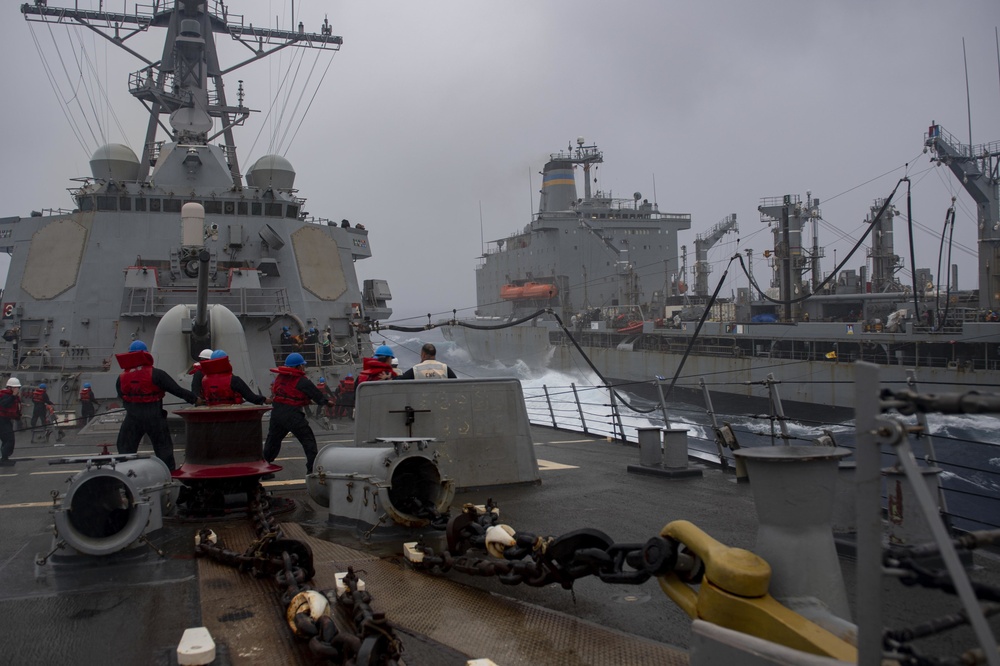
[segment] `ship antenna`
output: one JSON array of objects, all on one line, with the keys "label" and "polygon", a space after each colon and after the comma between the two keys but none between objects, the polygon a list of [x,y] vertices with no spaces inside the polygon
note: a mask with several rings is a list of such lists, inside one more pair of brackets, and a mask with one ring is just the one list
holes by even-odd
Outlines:
[{"label": "ship antenna", "polygon": [[480,230],[481,230],[481,254],[485,257],[485,244],[484,237],[483,224],[482,205],[480,199],[479,204]]},{"label": "ship antenna", "polygon": [[997,54],[998,74],[998,82],[1000,82],[1000,29],[995,27],[995,37]]},{"label": "ship antenna", "polygon": [[970,92],[969,87],[968,71],[965,41],[964,36],[962,40],[963,48],[963,60],[965,67],[965,75],[967,94],[967,110],[969,134],[969,143],[970,151],[971,153],[972,145],[971,112]]},{"label": "ship antenna", "polygon": [[654,174],[653,172],[652,177],[653,197],[655,206],[658,206],[657,194],[656,193],[655,172]]}]

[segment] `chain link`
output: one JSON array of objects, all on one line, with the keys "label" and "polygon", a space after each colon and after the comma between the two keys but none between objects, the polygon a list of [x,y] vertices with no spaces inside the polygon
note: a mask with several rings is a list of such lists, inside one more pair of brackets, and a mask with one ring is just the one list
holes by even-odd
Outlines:
[{"label": "chain link", "polygon": [[[358,590],[358,579],[351,567],[343,579],[347,590],[337,598],[335,591],[316,591],[310,583],[315,574],[312,551],[307,543],[287,537],[273,514],[265,490],[259,486],[250,505],[250,517],[257,539],[242,553],[226,549],[212,530],[203,527],[196,536],[195,552],[258,577],[273,577],[278,587],[282,604],[286,607],[289,626],[297,636],[308,639],[311,652],[335,664],[395,666],[401,662],[402,646],[384,614],[375,612],[370,606],[371,597],[365,590]],[[354,634],[339,631],[330,610],[331,597],[351,620]]]}]

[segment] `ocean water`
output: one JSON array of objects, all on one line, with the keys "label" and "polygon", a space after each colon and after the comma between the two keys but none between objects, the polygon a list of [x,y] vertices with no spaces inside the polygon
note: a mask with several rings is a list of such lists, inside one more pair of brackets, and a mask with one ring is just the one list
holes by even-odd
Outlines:
[{"label": "ocean water", "polygon": [[[437,346],[437,359],[446,363],[461,377],[516,377],[522,382],[529,418],[533,423],[581,431],[607,437],[619,436],[622,429],[628,441],[637,442],[638,428],[647,427],[687,428],[689,454],[718,465],[719,453],[710,417],[701,406],[677,401],[668,401],[666,422],[659,404],[624,394],[635,411],[617,401],[621,431],[612,416],[612,398],[597,376],[589,371],[562,372],[519,362],[513,365],[475,363],[464,350],[449,342],[436,329],[418,334],[389,333],[384,341],[393,348],[403,370],[419,361],[420,346],[427,341]],[[939,479],[944,491],[945,510],[955,527],[968,530],[1000,528],[1000,420],[994,415],[948,415],[928,414],[927,419],[930,438],[911,439],[911,447],[919,459],[936,462],[942,470]],[[818,407],[816,420],[786,421],[789,444],[809,445],[822,436],[830,436],[838,446],[855,449],[855,427],[853,421],[831,423],[823,421],[823,410]],[[779,423],[753,415],[716,413],[717,423],[729,423],[741,447],[768,446],[784,443]],[[883,468],[895,463],[892,454],[883,454]],[[914,416],[903,419],[911,426],[917,424]]]}]

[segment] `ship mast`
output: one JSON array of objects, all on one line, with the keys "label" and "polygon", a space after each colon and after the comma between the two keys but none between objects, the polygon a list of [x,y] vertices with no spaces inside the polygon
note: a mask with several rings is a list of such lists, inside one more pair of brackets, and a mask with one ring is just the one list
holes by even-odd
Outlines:
[{"label": "ship mast", "polygon": [[985,310],[1000,310],[1000,191],[1000,141],[976,145],[963,144],[954,136],[932,121],[924,139],[925,150],[934,151],[930,161],[947,165],[976,203],[977,211],[979,274],[979,307]]},{"label": "ship mast", "polygon": [[[39,0],[33,4],[25,4],[20,8],[26,20],[58,24],[83,25],[145,63],[145,67],[129,76],[129,91],[147,107],[149,119],[140,165],[139,180],[145,181],[158,155],[157,130],[162,127],[172,141],[192,145],[205,145],[220,136],[235,190],[242,189],[241,175],[232,128],[243,124],[253,111],[243,105],[243,93],[240,89],[238,106],[229,106],[222,81],[224,75],[290,46],[337,51],[342,44],[342,38],[333,35],[328,21],[324,20],[320,33],[306,33],[301,21],[296,32],[243,25],[243,15],[231,14],[223,0],[179,0],[169,3],[157,0],[151,5],[137,5],[133,14],[97,10],[51,7]],[[162,27],[167,29],[161,60],[152,63],[125,43],[132,37],[146,31],[151,27]],[[225,70],[220,68],[214,34],[226,34],[248,48],[252,55],[245,60]],[[169,128],[160,120],[163,115],[169,116]],[[211,133],[217,121],[219,129]]]}]

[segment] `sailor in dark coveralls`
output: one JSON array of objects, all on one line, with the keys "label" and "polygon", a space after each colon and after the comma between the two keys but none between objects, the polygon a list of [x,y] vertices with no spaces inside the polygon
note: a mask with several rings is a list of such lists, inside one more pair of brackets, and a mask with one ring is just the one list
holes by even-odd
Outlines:
[{"label": "sailor in dark coveralls", "polygon": [[201,361],[201,369],[203,374],[198,383],[197,388],[192,382],[192,389],[208,406],[240,404],[245,401],[257,405],[264,404],[267,400],[264,396],[253,392],[243,379],[233,373],[231,363],[226,352],[222,349],[213,351],[208,360]]},{"label": "sailor in dark coveralls", "polygon": [[33,409],[31,421],[31,427],[34,428],[38,425],[46,425],[48,418],[48,409],[53,403],[47,393],[47,387],[45,383],[40,383],[34,391],[32,395]]},{"label": "sailor in dark coveralls", "polygon": [[123,371],[116,382],[116,391],[123,402],[126,415],[118,434],[117,451],[121,454],[135,453],[144,434],[149,436],[156,456],[164,462],[171,471],[175,469],[172,440],[167,426],[167,413],[163,408],[163,398],[167,392],[193,405],[199,401],[195,394],[181,387],[164,371],[153,367],[153,358],[142,341],[136,340],[131,345],[127,354],[116,354],[116,358]]},{"label": "sailor in dark coveralls", "polygon": [[96,407],[99,403],[94,394],[90,383],[85,381],[80,392],[81,414],[82,425],[86,425],[95,415],[96,411]]},{"label": "sailor in dark coveralls", "polygon": [[290,353],[282,367],[270,369],[277,375],[272,385],[272,410],[269,428],[263,451],[264,459],[271,463],[276,459],[280,451],[282,439],[291,431],[302,445],[306,458],[306,473],[310,475],[317,452],[317,443],[313,432],[303,412],[304,407],[312,402],[325,407],[330,402],[304,373],[305,360],[300,353]]},{"label": "sailor in dark coveralls", "polygon": [[8,461],[15,448],[14,422],[21,418],[21,404],[19,395],[21,384],[17,378],[12,377],[7,380],[5,388],[0,391],[0,465],[7,466],[15,463]]}]

